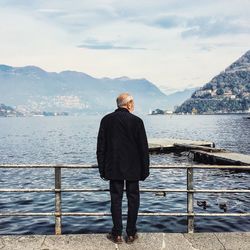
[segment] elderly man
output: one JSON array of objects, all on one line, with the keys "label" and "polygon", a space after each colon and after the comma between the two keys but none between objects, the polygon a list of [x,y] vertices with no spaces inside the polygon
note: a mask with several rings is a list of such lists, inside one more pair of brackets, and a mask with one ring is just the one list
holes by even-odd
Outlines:
[{"label": "elderly man", "polygon": [[97,146],[97,159],[101,179],[110,180],[111,209],[113,224],[112,232],[106,237],[116,243],[122,243],[122,201],[124,185],[124,181],[126,184],[126,194],[128,202],[128,209],[126,231],[127,235],[126,239],[127,243],[131,243],[138,238],[136,224],[140,201],[139,186],[139,180],[144,181],[149,175],[149,157],[147,137],[142,119],[132,114],[134,110],[134,104],[133,97],[127,93],[122,93],[116,98],[118,108],[113,112],[105,116],[101,121],[98,135]]}]

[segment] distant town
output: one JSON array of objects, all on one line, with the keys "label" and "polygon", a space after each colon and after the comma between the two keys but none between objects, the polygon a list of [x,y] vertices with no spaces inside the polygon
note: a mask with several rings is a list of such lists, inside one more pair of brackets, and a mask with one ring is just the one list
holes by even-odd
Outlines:
[{"label": "distant town", "polygon": [[[0,104],[0,117],[37,117],[42,116],[46,117],[53,116],[68,116],[70,112],[61,112],[41,111],[37,111],[31,110],[33,111],[26,110],[23,108],[20,110],[10,106],[6,106],[5,104]],[[148,115],[200,115],[198,114],[207,115],[214,115],[219,114],[217,115],[224,114],[250,114],[250,107],[248,110],[228,111],[221,111],[223,110],[216,111],[212,111],[200,113],[196,110],[198,109],[193,108],[191,112],[178,112],[170,110],[165,110],[157,108],[153,110],[149,110]]]},{"label": "distant town", "polygon": [[21,111],[10,106],[7,106],[3,104],[0,104],[0,117],[23,117],[40,116],[67,116],[70,114],[67,112],[57,112],[39,111],[33,111],[23,110]]},{"label": "distant town", "polygon": [[250,108],[247,110],[229,111],[221,111],[223,110],[216,111],[212,111],[200,113],[198,113],[197,109],[193,108],[192,111],[193,112],[179,112],[168,110],[156,109],[151,111],[151,109],[148,114],[151,115],[214,115],[231,114],[250,114]]}]

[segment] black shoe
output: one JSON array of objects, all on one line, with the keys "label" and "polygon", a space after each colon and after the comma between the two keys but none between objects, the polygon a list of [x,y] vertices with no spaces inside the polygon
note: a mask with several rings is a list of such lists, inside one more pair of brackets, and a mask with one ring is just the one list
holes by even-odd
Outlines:
[{"label": "black shoe", "polygon": [[127,244],[131,244],[138,239],[138,235],[136,234],[132,236],[127,236],[126,242]]},{"label": "black shoe", "polygon": [[123,241],[121,236],[117,235],[118,236],[111,234],[113,233],[110,233],[107,235],[107,239],[111,240],[112,242],[118,244],[122,244]]}]

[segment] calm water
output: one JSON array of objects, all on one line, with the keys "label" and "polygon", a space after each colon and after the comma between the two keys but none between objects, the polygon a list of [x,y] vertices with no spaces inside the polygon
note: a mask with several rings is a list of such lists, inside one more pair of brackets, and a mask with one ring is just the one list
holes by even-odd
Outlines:
[{"label": "calm water", "polygon": [[[101,116],[85,116],[81,117],[41,117],[19,118],[0,118],[0,147],[1,163],[96,163],[95,153],[96,147],[96,138]],[[213,116],[142,116],[149,137],[158,137],[206,140],[215,142],[216,146],[243,153],[250,154],[249,140],[250,136],[250,120],[244,119],[242,115],[235,115]],[[33,212],[54,212],[54,195],[47,193],[0,193],[0,212],[14,211]],[[0,169],[0,188],[54,188],[53,171],[44,169],[37,170],[19,169]],[[195,175],[195,188],[245,188],[250,189],[250,174],[245,172],[238,173],[219,170],[196,170]],[[195,200],[195,212],[224,212],[219,207],[219,203],[226,202],[228,207],[228,212],[250,212],[250,194],[195,194]],[[54,218],[7,217],[0,219],[0,234],[54,234]],[[63,193],[63,211],[80,212],[109,212],[110,206],[108,193]],[[185,212],[186,194],[169,193],[164,197],[156,196],[152,193],[142,193],[140,211],[145,212],[157,211],[162,212]],[[63,233],[108,232],[111,226],[111,217],[63,217]],[[108,182],[100,180],[97,170],[78,170],[62,170],[62,188],[108,188]],[[250,231],[250,218],[232,218],[223,217],[219,218],[195,218],[195,230],[200,232],[207,231]],[[186,217],[138,217],[138,230],[146,232],[186,232]],[[145,182],[141,182],[141,188],[185,188],[186,174],[184,170],[151,170],[151,175]],[[151,156],[151,164],[187,165],[191,163],[185,153],[178,155],[172,154]],[[205,211],[196,204],[197,200],[207,200],[209,206]],[[124,197],[124,212],[126,212],[126,201]]]}]

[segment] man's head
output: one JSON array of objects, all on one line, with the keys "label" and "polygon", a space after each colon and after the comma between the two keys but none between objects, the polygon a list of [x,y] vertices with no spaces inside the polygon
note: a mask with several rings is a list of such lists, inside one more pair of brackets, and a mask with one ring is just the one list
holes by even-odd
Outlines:
[{"label": "man's head", "polygon": [[119,95],[116,100],[117,104],[117,106],[121,108],[125,108],[128,109],[129,112],[133,112],[134,110],[134,104],[133,97],[128,93],[123,93]]}]

